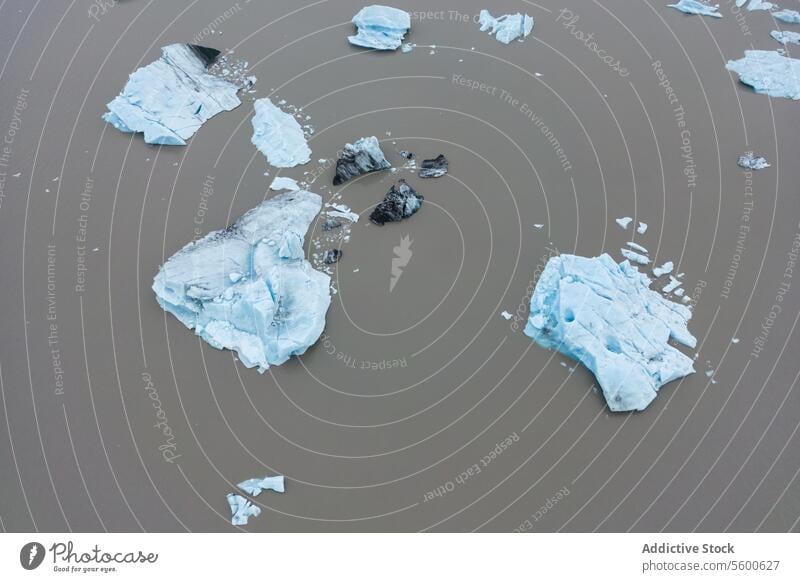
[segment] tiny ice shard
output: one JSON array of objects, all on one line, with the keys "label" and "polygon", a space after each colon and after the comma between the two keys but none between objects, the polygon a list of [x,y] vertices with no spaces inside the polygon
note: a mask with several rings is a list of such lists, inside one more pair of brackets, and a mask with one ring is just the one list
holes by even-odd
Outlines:
[{"label": "tiny ice shard", "polygon": [[282,494],[285,490],[284,476],[280,475],[280,476],[257,478],[252,478],[242,482],[237,485],[238,488],[252,496],[258,496],[263,490],[271,490]]},{"label": "tiny ice shard", "polygon": [[675,4],[668,4],[667,7],[672,7],[682,12],[689,14],[696,14],[722,18],[722,15],[718,12],[719,8],[719,5],[710,5],[694,0],[680,0]]},{"label": "tiny ice shard", "polygon": [[627,259],[631,261],[639,264],[646,265],[650,263],[650,259],[643,255],[625,248],[621,249],[621,254]]},{"label": "tiny ice shard", "polygon": [[544,347],[557,350],[567,356],[580,361],[595,374],[611,411],[643,410],[656,397],[657,391],[663,384],[694,372],[691,359],[669,344],[670,338],[692,348],[697,342],[686,326],[692,314],[686,306],[671,302],[650,288],[650,279],[627,261],[618,264],[607,254],[592,258],[564,254],[550,258],[538,281],[531,300],[529,319],[524,333]]},{"label": "tiny ice shard", "polygon": [[142,132],[146,143],[166,145],[185,145],[187,140],[210,118],[223,111],[229,111],[241,105],[237,93],[241,87],[208,72],[209,66],[214,63],[220,53],[217,49],[188,44],[174,44],[162,47],[159,59],[131,74],[122,92],[107,105],[108,110],[102,118],[120,131],[131,133]]},{"label": "tiny ice shard", "polygon": [[648,228],[648,224],[643,222],[639,222],[638,224],[637,231],[638,234],[645,234]]},{"label": "tiny ice shard", "polygon": [[437,178],[445,175],[448,171],[448,161],[444,155],[440,154],[434,159],[429,159],[423,160],[418,174],[420,178]]},{"label": "tiny ice shard", "polygon": [[782,44],[796,44],[800,45],[800,33],[793,31],[779,31],[775,30],[770,33],[773,39]]},{"label": "tiny ice shard", "polygon": [[385,157],[375,136],[359,138],[354,144],[346,144],[340,159],[337,160],[335,176],[333,180],[333,185],[338,185],[360,175],[381,170],[389,169],[391,166]]},{"label": "tiny ice shard", "polygon": [[246,498],[237,494],[230,493],[226,496],[231,511],[232,517],[231,521],[232,525],[239,526],[247,525],[249,517],[256,517],[260,515],[261,509]]},{"label": "tiny ice shard", "polygon": [[343,255],[342,251],[338,249],[330,249],[325,252],[323,260],[324,263],[329,265],[336,263],[340,260]]},{"label": "tiny ice shard", "polygon": [[277,177],[271,182],[270,189],[274,191],[288,190],[291,191],[300,190],[299,184],[293,179],[289,177]]},{"label": "tiny ice shard", "polygon": [[520,13],[508,14],[495,18],[490,14],[488,10],[484,9],[480,11],[479,18],[480,31],[484,32],[488,31],[490,35],[495,35],[496,40],[504,44],[508,44],[512,41],[518,38],[525,38],[530,34],[534,25],[533,19],[528,14],[523,15]]},{"label": "tiny ice shard", "polygon": [[800,24],[800,12],[793,10],[787,9],[783,9],[772,13],[772,16],[777,19],[791,24]]},{"label": "tiny ice shard", "polygon": [[739,157],[737,164],[743,168],[753,170],[760,170],[771,166],[764,157],[754,155],[753,151],[749,151]]},{"label": "tiny ice shard", "polygon": [[653,268],[653,273],[655,277],[660,277],[664,275],[672,272],[674,265],[672,261],[667,261],[662,266]]},{"label": "tiny ice shard", "polygon": [[235,350],[243,364],[264,371],[272,365],[281,365],[293,355],[302,355],[321,335],[330,301],[330,277],[314,269],[304,256],[303,241],[309,226],[321,209],[321,198],[316,194],[302,190],[283,193],[267,200],[247,212],[228,228],[210,233],[201,239],[188,244],[167,260],[154,279],[153,289],[161,306],[215,348]]},{"label": "tiny ice shard", "polygon": [[282,168],[290,168],[310,161],[312,152],[308,146],[302,128],[294,116],[285,112],[271,102],[269,98],[262,98],[254,102],[255,114],[251,121],[254,130],[251,141],[266,158],[272,166]]},{"label": "tiny ice shard", "polygon": [[744,58],[728,61],[726,68],[738,74],[741,82],[751,86],[756,92],[775,97],[782,97],[800,101],[800,60],[783,56],[776,51],[754,50],[746,50]]},{"label": "tiny ice shard", "polygon": [[353,17],[352,22],[357,28],[357,35],[347,37],[349,41],[353,45],[380,50],[395,50],[401,46],[404,37],[411,26],[410,16],[408,12],[395,8],[379,5],[372,5],[363,8]]},{"label": "tiny ice shard", "polygon": [[630,217],[625,217],[621,218],[617,218],[615,221],[621,228],[626,229],[633,219]]},{"label": "tiny ice shard", "polygon": [[379,225],[382,225],[387,222],[396,222],[409,217],[418,211],[422,204],[424,197],[418,193],[409,185],[402,178],[397,185],[393,185],[386,195],[383,201],[376,206],[370,216],[370,220]]},{"label": "tiny ice shard", "polygon": [[500,315],[504,318],[504,319],[509,320],[513,317],[513,314],[509,313],[510,312],[503,310]]}]

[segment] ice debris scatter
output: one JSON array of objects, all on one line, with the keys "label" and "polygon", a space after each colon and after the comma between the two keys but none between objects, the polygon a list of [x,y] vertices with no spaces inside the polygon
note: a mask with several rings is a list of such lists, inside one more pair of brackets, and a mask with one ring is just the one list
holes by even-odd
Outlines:
[{"label": "ice debris scatter", "polygon": [[312,268],[304,255],[303,242],[309,226],[321,209],[321,198],[316,194],[302,190],[279,194],[248,211],[232,225],[188,244],[167,260],[154,279],[153,288],[160,305],[216,349],[234,349],[243,364],[264,371],[272,365],[281,365],[293,355],[301,355],[318,339],[325,325],[325,315],[330,303],[330,277]]},{"label": "ice debris scatter", "polygon": [[617,218],[615,221],[621,228],[626,229],[633,219],[630,217],[624,217],[622,218]]},{"label": "ice debris scatter", "polygon": [[172,44],[162,48],[159,59],[131,74],[122,92],[107,105],[108,110],[102,118],[122,132],[142,132],[146,143],[166,145],[185,145],[187,140],[210,118],[223,111],[229,111],[241,105],[237,93],[241,87],[208,72],[208,68],[221,52],[216,49],[189,44]]},{"label": "ice debris scatter", "polygon": [[749,151],[740,156],[737,162],[738,165],[743,168],[753,170],[759,170],[767,168],[771,166],[764,157],[754,155],[753,151]]},{"label": "ice debris scatter", "polygon": [[449,165],[448,161],[444,155],[440,154],[436,158],[423,160],[418,174],[420,178],[437,178],[445,175],[448,171]]},{"label": "ice debris scatter", "polygon": [[254,102],[255,114],[251,121],[253,128],[253,133],[251,141],[266,158],[272,166],[282,168],[289,168],[309,162],[311,158],[311,150],[307,144],[303,129],[293,115],[285,112],[271,102],[270,98],[262,98]]},{"label": "ice debris scatter", "polygon": [[252,478],[242,482],[237,485],[238,488],[252,496],[258,496],[263,490],[271,490],[282,494],[285,490],[285,481],[284,476],[280,475],[278,476],[259,478]]},{"label": "ice debris scatter", "polygon": [[738,74],[741,82],[751,86],[756,92],[775,97],[782,97],[800,101],[800,60],[783,56],[776,51],[754,50],[746,50],[744,58],[728,61],[726,68]]},{"label": "ice debris scatter", "polygon": [[770,35],[778,42],[785,45],[788,44],[796,44],[800,45],[800,33],[793,31],[776,31],[771,31]]},{"label": "ice debris scatter", "polygon": [[395,50],[401,46],[404,37],[411,26],[410,16],[408,12],[395,8],[379,5],[371,5],[361,9],[353,18],[352,22],[357,28],[357,35],[347,37],[349,41],[353,45],[380,50]]},{"label": "ice debris scatter", "polygon": [[495,35],[496,40],[504,44],[508,44],[512,41],[518,38],[523,39],[529,35],[533,29],[534,23],[533,18],[528,15],[519,13],[502,15],[496,18],[491,15],[488,10],[484,9],[479,12],[479,19],[480,31],[487,32],[491,35]]},{"label": "ice debris scatter", "polygon": [[370,220],[378,225],[382,225],[388,222],[396,222],[409,217],[418,211],[422,204],[424,197],[418,193],[404,180],[400,179],[396,185],[393,185],[386,195],[383,201],[376,206],[370,216]]},{"label": "ice debris scatter", "polygon": [[709,16],[718,18],[722,18],[722,16],[719,12],[719,5],[710,5],[694,0],[680,0],[675,4],[669,4],[667,5],[687,14],[693,14]]},{"label": "ice debris scatter", "polygon": [[793,10],[787,9],[783,9],[772,13],[773,17],[781,21],[792,24],[800,24],[800,12]]},{"label": "ice debris scatter", "polygon": [[543,347],[554,349],[581,362],[594,373],[610,409],[614,411],[644,410],[656,396],[658,389],[666,383],[694,372],[692,359],[669,344],[670,338],[688,347],[696,346],[696,340],[686,326],[692,314],[688,307],[669,301],[650,288],[650,279],[627,261],[618,264],[607,254],[592,258],[564,254],[550,258],[535,288],[525,333]]},{"label": "ice debris scatter", "polygon": [[375,136],[359,138],[354,144],[346,144],[341,156],[336,165],[336,171],[333,181],[333,185],[338,185],[355,177],[372,172],[388,169],[392,166],[386,159]]},{"label": "ice debris scatter", "polygon": [[231,521],[232,525],[239,526],[247,525],[249,517],[256,517],[260,515],[261,509],[246,498],[237,494],[230,493],[226,496],[231,511],[232,517]]},{"label": "ice debris scatter", "polygon": [[298,183],[293,179],[289,177],[276,177],[272,182],[270,186],[270,190],[277,191],[286,190],[293,191],[301,189]]}]

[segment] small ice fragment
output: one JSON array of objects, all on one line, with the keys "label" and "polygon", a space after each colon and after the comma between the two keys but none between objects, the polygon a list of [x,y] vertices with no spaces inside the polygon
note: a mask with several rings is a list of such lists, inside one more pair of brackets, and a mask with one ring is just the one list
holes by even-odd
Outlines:
[{"label": "small ice fragment", "polygon": [[544,224],[538,223],[536,224],[534,224],[533,227],[537,229],[542,229],[544,226]]},{"label": "small ice fragment", "polygon": [[513,315],[507,311],[502,311],[500,315],[504,318],[504,319],[509,320],[513,317]]},{"label": "small ice fragment", "polygon": [[787,9],[783,9],[772,13],[772,16],[777,19],[791,24],[800,24],[800,12],[793,10]]},{"label": "small ice fragment", "polygon": [[669,293],[681,286],[681,281],[670,275],[670,282],[662,289],[664,293]]},{"label": "small ice fragment", "polygon": [[650,263],[650,259],[647,257],[638,253],[623,248],[620,253],[627,259],[631,261],[642,265],[646,265]]},{"label": "small ice fragment", "polygon": [[236,272],[233,272],[229,273],[229,278],[232,283],[236,283],[240,280],[242,279],[243,275],[242,273]]},{"label": "small ice fragment", "polygon": [[534,25],[533,19],[528,14],[523,15],[519,13],[503,15],[495,18],[490,14],[488,10],[484,9],[480,11],[479,18],[480,31],[487,32],[491,35],[495,35],[496,40],[504,44],[508,44],[512,41],[518,38],[523,39],[530,34]]},{"label": "small ice fragment", "polygon": [[800,45],[800,33],[793,31],[779,31],[775,30],[770,33],[773,39],[782,44],[796,44]]},{"label": "small ice fragment", "polygon": [[735,337],[734,336],[731,340],[732,343],[734,344],[738,344],[740,342],[739,338]]},{"label": "small ice fragment", "polygon": [[415,44],[407,43],[403,43],[401,47],[401,51],[404,53],[408,53],[412,52],[416,45]]},{"label": "small ice fragment", "polygon": [[343,251],[336,249],[330,249],[325,252],[323,259],[323,262],[328,265],[336,263],[340,260],[343,255]]},{"label": "small ice fragment", "polygon": [[232,516],[231,523],[236,526],[240,526],[247,525],[249,517],[258,517],[261,512],[260,508],[241,495],[229,493],[227,499]]},{"label": "small ice fragment", "polygon": [[754,155],[754,152],[748,151],[739,157],[737,164],[743,168],[753,170],[760,170],[771,166],[764,157]]},{"label": "small ice fragment", "polygon": [[719,5],[711,6],[695,0],[680,0],[675,4],[669,4],[667,5],[687,14],[695,14],[722,18],[722,15],[718,12],[719,8]]},{"label": "small ice fragment", "polygon": [[417,212],[423,203],[424,197],[413,189],[406,181],[401,179],[397,184],[392,186],[386,195],[383,201],[376,206],[370,216],[370,220],[378,225],[382,225],[388,222],[395,222],[411,216]]},{"label": "small ice fragment", "polygon": [[[728,61],[726,68],[738,74],[741,82],[751,86],[756,92],[775,97],[782,97],[800,101],[800,60],[783,56],[776,51],[754,50],[746,50],[744,58]],[[773,13],[774,17],[779,13]]]},{"label": "small ice fragment", "polygon": [[281,476],[265,477],[261,479],[257,478],[252,478],[238,484],[237,487],[252,496],[258,496],[263,490],[271,490],[282,494],[285,490],[284,476],[280,475]]},{"label": "small ice fragment", "polygon": [[445,175],[448,171],[448,161],[444,155],[440,154],[434,159],[429,159],[423,160],[418,174],[420,178],[437,178]]},{"label": "small ice fragment", "polygon": [[685,293],[685,291],[682,287],[678,287],[674,292],[675,295],[679,297],[683,297]]},{"label": "small ice fragment", "polygon": [[747,8],[748,11],[770,11],[774,8],[778,8],[775,4],[762,0],[751,0]]},{"label": "small ice fragment", "polygon": [[648,224],[643,222],[639,222],[637,230],[638,235],[639,234],[645,234],[648,228]]},{"label": "small ice fragment", "polygon": [[715,371],[712,369],[705,371],[706,376],[710,378],[713,377]]},{"label": "small ice fragment", "polygon": [[288,168],[309,162],[311,158],[311,150],[308,146],[301,126],[293,116],[283,111],[265,97],[254,102],[255,114],[251,121],[254,130],[251,141],[266,158],[273,167]]},{"label": "small ice fragment", "polygon": [[335,209],[327,212],[328,216],[335,218],[340,218],[348,220],[352,222],[358,222],[359,218],[359,215],[351,211],[349,207],[343,204],[329,203],[325,206]]},{"label": "small ice fragment", "polygon": [[338,220],[332,219],[328,219],[323,222],[322,227],[323,231],[328,231],[333,230],[342,226],[342,223]]},{"label": "small ice fragment", "polygon": [[673,261],[668,261],[659,267],[655,267],[652,271],[655,277],[660,277],[667,274],[671,273],[674,267]]},{"label": "small ice fragment", "polygon": [[346,181],[363,174],[388,169],[392,167],[385,157],[375,136],[359,138],[354,144],[347,143],[344,148],[341,157],[337,160],[335,176],[333,180],[333,185],[338,185]]},{"label": "small ice fragment", "polygon": [[357,35],[347,37],[349,41],[353,45],[380,50],[395,50],[401,46],[403,38],[411,26],[410,16],[408,12],[394,8],[380,5],[372,5],[363,8],[353,17],[352,22],[357,28]]},{"label": "small ice fragment", "polygon": [[286,190],[293,191],[301,189],[298,183],[293,179],[289,177],[277,177],[271,182],[270,189],[274,191]]},{"label": "small ice fragment", "polygon": [[635,250],[639,251],[643,253],[648,253],[649,251],[644,247],[632,241],[630,241],[626,243],[627,245]]},{"label": "small ice fragment", "polygon": [[622,218],[618,218],[617,217],[616,222],[621,228],[626,229],[633,219],[630,217],[624,217]]}]

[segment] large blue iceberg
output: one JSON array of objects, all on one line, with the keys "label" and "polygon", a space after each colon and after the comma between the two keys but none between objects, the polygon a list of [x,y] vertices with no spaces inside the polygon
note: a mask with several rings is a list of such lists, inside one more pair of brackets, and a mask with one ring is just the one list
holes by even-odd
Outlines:
[{"label": "large blue iceberg", "polygon": [[710,5],[694,0],[680,0],[675,4],[671,4],[667,5],[687,14],[695,14],[722,18],[722,15],[718,12],[719,8],[719,5]]},{"label": "large blue iceberg", "polygon": [[190,243],[169,258],[156,275],[152,288],[160,305],[215,348],[236,350],[243,365],[264,371],[272,365],[281,365],[293,355],[301,355],[316,342],[324,329],[326,313],[330,303],[330,276],[314,269],[305,258],[303,246],[305,234],[323,204],[318,194],[301,190],[283,193],[264,202],[247,212],[228,228],[210,233],[201,239]]},{"label": "large blue iceberg", "polygon": [[692,313],[687,307],[670,301],[650,288],[650,279],[627,261],[617,264],[607,253],[595,258],[566,255],[552,257],[545,266],[531,299],[529,319],[524,333],[546,348],[554,349],[581,362],[594,373],[610,409],[614,411],[644,410],[656,396],[658,390],[663,384],[694,372],[693,360],[669,344],[670,338],[689,347],[696,346],[696,340],[686,327]]},{"label": "large blue iceberg", "polygon": [[796,100],[800,100],[800,60],[783,56],[776,51],[756,50],[746,50],[744,58],[728,61],[726,68],[738,74],[741,82],[751,86],[756,92],[775,97],[782,97]]},{"label": "large blue iceberg", "polygon": [[403,38],[411,26],[410,16],[408,12],[395,8],[379,5],[372,5],[363,8],[353,17],[352,22],[357,28],[357,35],[347,37],[350,43],[358,46],[380,50],[395,50],[401,46]]},{"label": "large blue iceberg", "polygon": [[502,15],[496,18],[491,15],[488,10],[484,9],[479,12],[479,25],[482,32],[489,32],[490,35],[495,35],[496,40],[504,44],[508,44],[515,39],[527,37],[532,31],[534,24],[532,17],[519,13]]},{"label": "large blue iceberg", "polygon": [[251,141],[265,156],[272,166],[280,168],[289,168],[309,162],[312,152],[308,145],[302,128],[294,116],[285,112],[272,103],[269,98],[262,98],[254,102],[255,114],[251,121],[254,130]]},{"label": "large blue iceberg", "polygon": [[240,103],[237,93],[241,87],[208,72],[208,67],[218,58],[219,50],[188,44],[172,44],[161,49],[162,54],[159,59],[131,74],[122,92],[107,105],[108,111],[102,118],[122,132],[143,132],[146,143],[168,145],[185,145],[187,140],[199,129],[204,122],[218,113],[236,108]]}]

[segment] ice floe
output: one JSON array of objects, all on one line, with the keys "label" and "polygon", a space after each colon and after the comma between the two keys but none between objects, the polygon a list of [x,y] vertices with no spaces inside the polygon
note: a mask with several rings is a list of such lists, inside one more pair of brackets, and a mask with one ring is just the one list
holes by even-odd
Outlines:
[{"label": "ice floe", "polygon": [[418,174],[420,178],[437,178],[445,175],[448,171],[449,164],[447,159],[442,153],[435,158],[423,160]]},{"label": "ice floe", "polygon": [[647,253],[649,252],[646,248],[639,244],[632,241],[630,241],[626,243],[626,244],[633,249],[639,251],[643,253]]},{"label": "ice floe", "polygon": [[624,248],[619,251],[627,259],[631,261],[642,265],[646,265],[650,263],[650,259],[642,254]]},{"label": "ice floe", "polygon": [[775,19],[792,24],[800,24],[800,12],[795,10],[787,9],[783,9],[772,13],[772,15]]},{"label": "ice floe", "polygon": [[289,177],[276,177],[272,182],[270,186],[270,190],[277,191],[286,190],[293,191],[301,189],[298,183],[293,179]]},{"label": "ice floe", "polygon": [[656,396],[658,389],[666,383],[694,372],[693,360],[669,344],[670,338],[689,347],[696,346],[696,340],[686,327],[692,313],[688,307],[668,300],[650,288],[650,279],[627,261],[618,264],[607,254],[592,258],[569,255],[561,255],[550,258],[539,279],[531,299],[530,312],[525,334],[544,347],[557,350],[567,356],[580,361],[594,373],[611,411],[643,410]]},{"label": "ice floe", "polygon": [[768,11],[772,10],[778,7],[774,4],[763,0],[750,0],[750,1],[747,7],[747,11]]},{"label": "ice floe", "polygon": [[242,482],[237,485],[238,488],[253,496],[258,496],[263,490],[271,490],[282,494],[285,490],[285,481],[284,476],[280,475],[278,476],[259,478],[252,478]]},{"label": "ice floe", "polygon": [[737,163],[742,168],[753,170],[759,170],[767,168],[771,166],[764,157],[755,155],[753,151],[749,151],[739,157]]},{"label": "ice floe", "polygon": [[719,5],[710,5],[694,0],[680,0],[675,4],[669,4],[667,5],[687,14],[693,14],[709,16],[718,18],[722,18],[722,16],[719,12]]},{"label": "ice floe", "polygon": [[788,44],[796,44],[800,45],[800,33],[793,31],[782,31],[774,30],[776,31],[771,31],[770,35],[778,42],[785,45]]},{"label": "ice floe", "polygon": [[622,218],[618,218],[614,221],[622,228],[627,230],[628,225],[634,220],[630,217],[624,217]]},{"label": "ice floe", "polygon": [[782,97],[796,100],[800,99],[800,60],[783,56],[776,51],[756,50],[746,50],[744,58],[728,61],[726,68],[738,74],[741,82],[751,86],[756,92],[775,97]]},{"label": "ice floe", "polygon": [[347,37],[349,41],[353,45],[380,50],[395,50],[401,46],[404,37],[411,26],[410,16],[408,12],[395,8],[379,5],[371,5],[361,9],[353,18],[352,22],[357,28],[357,35]]},{"label": "ice floe", "polygon": [[656,277],[660,277],[664,275],[669,274],[673,271],[674,265],[672,261],[668,261],[659,267],[653,268],[653,275]]},{"label": "ice floe", "polygon": [[358,214],[354,212],[347,206],[343,204],[329,203],[325,206],[333,209],[326,212],[329,217],[336,218],[341,218],[353,222],[358,222],[359,218]]},{"label": "ice floe", "polygon": [[495,36],[496,40],[504,44],[508,44],[515,39],[527,37],[532,31],[534,24],[533,18],[528,15],[519,13],[502,15],[496,18],[491,15],[488,10],[484,9],[479,12],[479,21],[480,31],[488,33]]},{"label": "ice floe", "polygon": [[246,498],[237,494],[230,493],[226,495],[232,516],[231,523],[236,526],[247,525],[249,517],[256,517],[260,515],[261,509]]},{"label": "ice floe", "polygon": [[404,180],[400,179],[396,185],[393,185],[386,195],[383,201],[376,206],[370,216],[370,220],[378,225],[382,225],[387,222],[396,222],[409,217],[418,211],[422,204],[424,197],[418,193]]},{"label": "ice floe", "polygon": [[254,102],[255,114],[251,121],[253,128],[253,133],[251,141],[266,158],[270,165],[281,168],[290,168],[310,161],[312,152],[307,143],[303,129],[293,115],[285,112],[271,102],[270,98],[262,98]]},{"label": "ice floe", "polygon": [[341,157],[337,160],[335,176],[333,180],[333,185],[338,185],[359,175],[391,168],[391,164],[386,159],[375,136],[359,138],[355,143],[345,145]]}]

